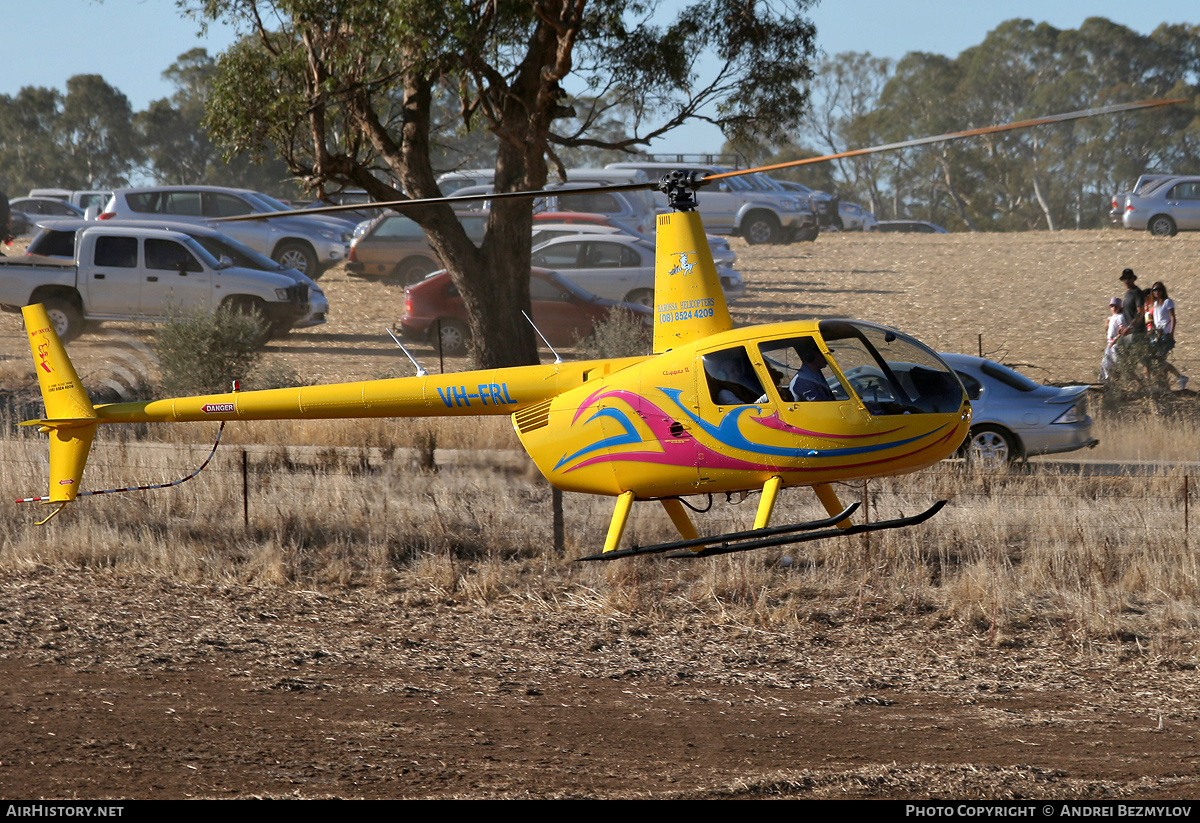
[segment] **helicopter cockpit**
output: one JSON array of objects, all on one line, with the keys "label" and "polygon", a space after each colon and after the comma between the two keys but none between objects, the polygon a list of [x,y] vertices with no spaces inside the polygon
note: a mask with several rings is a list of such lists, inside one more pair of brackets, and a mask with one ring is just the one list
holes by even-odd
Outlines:
[{"label": "helicopter cockpit", "polygon": [[756,360],[763,365],[771,380],[767,389],[746,347],[738,346],[706,353],[703,360],[711,401],[718,405],[780,404],[785,405],[813,402],[846,401],[856,395],[870,416],[958,412],[966,395],[954,372],[932,351],[912,338],[888,328],[858,321],[829,320],[818,323],[819,335],[829,355],[822,351],[814,335],[809,334],[759,341]]}]

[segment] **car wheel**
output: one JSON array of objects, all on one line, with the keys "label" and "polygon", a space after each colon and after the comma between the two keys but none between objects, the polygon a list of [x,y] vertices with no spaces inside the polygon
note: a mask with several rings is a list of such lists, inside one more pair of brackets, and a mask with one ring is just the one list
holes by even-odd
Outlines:
[{"label": "car wheel", "polygon": [[459,320],[452,318],[443,318],[434,325],[434,332],[440,336],[440,350],[443,355],[452,356],[466,355],[470,339],[470,331],[466,324]]},{"label": "car wheel", "polygon": [[293,241],[285,241],[276,247],[272,256],[273,260],[286,267],[295,269],[301,273],[315,280],[319,277],[319,264],[316,254],[311,247],[304,243]]},{"label": "car wheel", "polygon": [[1157,236],[1174,236],[1177,232],[1177,228],[1175,223],[1171,217],[1167,215],[1156,215],[1149,220],[1148,225],[1148,229],[1151,234]]},{"label": "car wheel", "polygon": [[798,231],[795,238],[796,242],[812,242],[816,240],[820,232],[819,228],[815,227],[808,227]]},{"label": "car wheel", "polygon": [[634,290],[625,296],[624,302],[645,306],[652,309],[654,308],[654,293],[652,289],[644,288]]},{"label": "car wheel", "polygon": [[778,242],[781,235],[781,230],[779,222],[773,215],[763,212],[755,212],[750,215],[742,227],[742,234],[751,245],[773,244]]},{"label": "car wheel", "polygon": [[404,259],[396,265],[390,274],[389,278],[399,284],[405,286],[414,284],[420,281],[437,269],[436,265],[427,258],[415,256]]},{"label": "car wheel", "polygon": [[961,451],[970,466],[986,471],[998,471],[1018,459],[1019,455],[1013,436],[1005,430],[997,426],[981,425],[971,429],[968,437]]},{"label": "car wheel", "polygon": [[833,227],[840,231],[845,230],[845,226],[844,222],[840,216],[834,218],[832,223]]},{"label": "car wheel", "polygon": [[42,301],[51,323],[61,341],[65,344],[78,338],[84,332],[84,322],[81,312],[69,301],[59,298],[52,298]]}]

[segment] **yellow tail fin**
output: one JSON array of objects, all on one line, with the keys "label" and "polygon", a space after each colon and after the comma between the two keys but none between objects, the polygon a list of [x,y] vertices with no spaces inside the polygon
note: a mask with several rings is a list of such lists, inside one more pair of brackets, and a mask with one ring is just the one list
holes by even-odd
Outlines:
[{"label": "yellow tail fin", "polygon": [[733,327],[725,298],[699,214],[692,210],[658,215],[655,278],[654,353],[661,353]]},{"label": "yellow tail fin", "polygon": [[47,503],[62,503],[74,500],[79,491],[81,478],[96,430],[97,416],[88,396],[43,306],[38,304],[22,308],[23,315],[46,412],[46,419],[27,421],[21,425],[36,425],[50,434],[50,476]]}]

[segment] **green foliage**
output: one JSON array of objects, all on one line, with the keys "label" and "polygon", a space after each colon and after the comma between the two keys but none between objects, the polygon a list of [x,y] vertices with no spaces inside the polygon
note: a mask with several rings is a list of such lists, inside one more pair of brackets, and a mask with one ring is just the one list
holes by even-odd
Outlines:
[{"label": "green foliage", "polygon": [[172,395],[204,394],[228,392],[233,380],[243,380],[253,372],[260,359],[261,317],[223,308],[214,314],[202,311],[182,315],[158,327],[151,345],[160,362],[162,390]]},{"label": "green foliage", "polygon": [[128,176],[141,154],[132,127],[132,111],[127,98],[97,75],[77,75],[68,80],[65,94],[53,89],[24,87],[14,96],[0,95],[0,176],[10,197],[22,194],[30,188],[52,186],[76,189],[106,188],[128,184]]},{"label": "green foliage", "polygon": [[583,359],[601,359],[647,355],[651,352],[652,338],[652,329],[640,318],[614,307],[609,313],[606,319],[597,324],[590,335],[579,342],[578,348]]}]

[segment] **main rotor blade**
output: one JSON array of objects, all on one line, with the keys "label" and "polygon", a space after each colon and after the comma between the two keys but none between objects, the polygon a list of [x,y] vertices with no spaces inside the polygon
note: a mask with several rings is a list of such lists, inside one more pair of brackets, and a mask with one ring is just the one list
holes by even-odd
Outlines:
[{"label": "main rotor blade", "polygon": [[920,138],[867,148],[852,150],[816,157],[709,175],[704,178],[703,182],[761,172],[770,171],[852,157],[950,141],[981,135],[1027,128],[1035,126],[1134,110],[1184,103],[1187,99],[1178,98],[1165,100],[1146,100],[1077,111],[1003,124]]},{"label": "main rotor blade", "polygon": [[460,203],[464,204],[482,201],[523,198],[533,198],[550,195],[568,195],[572,193],[588,193],[600,190],[607,191],[625,191],[648,190],[656,188],[657,180],[641,183],[583,186],[568,185],[551,189],[458,196],[453,195],[434,198],[410,199],[391,201],[374,201],[365,203],[338,205],[214,218],[212,222],[232,222],[267,219],[289,216],[306,216],[380,208],[399,210],[449,203]]}]

